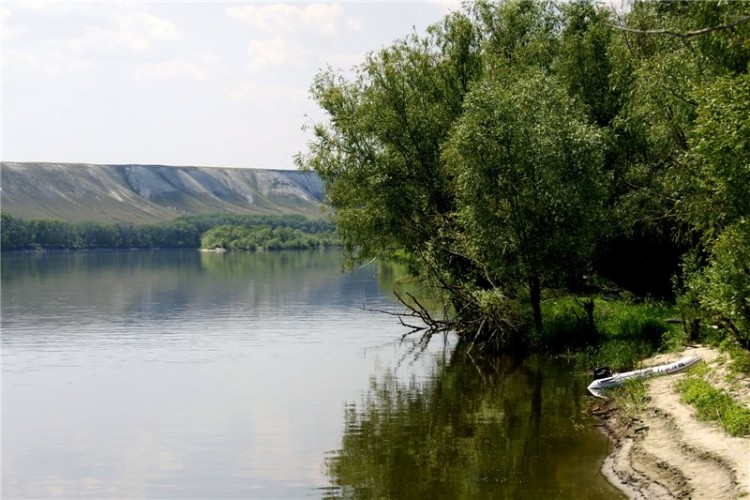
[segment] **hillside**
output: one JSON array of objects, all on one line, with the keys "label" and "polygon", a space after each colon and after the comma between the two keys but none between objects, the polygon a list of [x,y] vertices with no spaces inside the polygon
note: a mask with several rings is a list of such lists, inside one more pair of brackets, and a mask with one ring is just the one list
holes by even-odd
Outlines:
[{"label": "hillside", "polygon": [[169,220],[181,215],[209,213],[264,214],[301,214],[318,218],[323,197],[323,185],[317,174],[310,172],[229,168],[187,167],[174,167],[157,165],[112,165],[2,162],[0,170],[0,204],[2,212],[20,218],[54,218],[72,222],[88,221],[150,223]]}]

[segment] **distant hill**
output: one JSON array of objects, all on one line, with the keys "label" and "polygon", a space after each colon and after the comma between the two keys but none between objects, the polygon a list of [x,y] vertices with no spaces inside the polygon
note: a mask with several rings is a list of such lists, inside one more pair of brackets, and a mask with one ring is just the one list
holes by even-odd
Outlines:
[{"label": "distant hill", "polygon": [[89,221],[151,223],[169,220],[181,215],[213,213],[260,214],[301,214],[311,217],[319,217],[323,193],[323,183],[315,173],[286,170],[267,170],[232,168],[176,167],[156,165],[112,165],[3,162],[0,167],[0,211],[24,219],[53,218],[71,222]]}]

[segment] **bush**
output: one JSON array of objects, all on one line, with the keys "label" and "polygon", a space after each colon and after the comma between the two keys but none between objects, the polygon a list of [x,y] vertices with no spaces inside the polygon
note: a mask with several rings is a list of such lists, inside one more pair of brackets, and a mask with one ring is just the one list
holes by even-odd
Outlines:
[{"label": "bush", "polygon": [[732,360],[729,368],[734,372],[748,376],[750,376],[750,352],[742,348],[742,347],[735,339],[729,338],[723,341],[719,346],[721,350],[729,353]]},{"label": "bush", "polygon": [[695,305],[699,306],[698,314],[706,324],[717,324],[722,328],[724,337],[728,334],[734,338],[746,349],[750,349],[750,269],[747,264],[750,260],[750,221],[742,220],[722,232],[713,245],[707,266],[701,268],[693,261],[685,269],[683,279],[685,283],[679,302],[684,314],[696,316]]}]

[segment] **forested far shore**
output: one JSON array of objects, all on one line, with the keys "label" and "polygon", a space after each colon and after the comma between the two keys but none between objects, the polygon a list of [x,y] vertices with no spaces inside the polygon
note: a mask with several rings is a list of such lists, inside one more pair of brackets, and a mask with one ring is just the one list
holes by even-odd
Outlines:
[{"label": "forested far shore", "polygon": [[266,216],[252,215],[211,214],[179,217],[169,222],[154,224],[110,223],[92,222],[72,223],[59,220],[43,219],[24,220],[7,214],[1,214],[1,251],[111,249],[186,248],[201,248],[235,250],[268,250],[316,248],[337,246],[339,244],[333,223],[319,219],[309,219],[301,215]]}]

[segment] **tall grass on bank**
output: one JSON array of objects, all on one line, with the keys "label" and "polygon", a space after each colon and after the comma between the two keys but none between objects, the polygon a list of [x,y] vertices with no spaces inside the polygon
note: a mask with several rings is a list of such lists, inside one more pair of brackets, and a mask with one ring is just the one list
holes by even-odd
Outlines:
[{"label": "tall grass on bank", "polygon": [[566,350],[576,361],[579,367],[587,369],[597,366],[608,366],[615,372],[634,368],[643,359],[652,355],[656,352],[673,350],[685,344],[686,336],[681,324],[667,321],[680,315],[675,307],[668,304],[651,301],[636,302],[628,299],[612,300],[599,297],[589,298],[563,297],[544,302],[545,328],[540,342],[549,350],[555,352]]},{"label": "tall grass on bank", "polygon": [[640,379],[632,379],[626,381],[624,386],[614,388],[609,396],[616,400],[626,423],[630,424],[636,421],[643,412],[648,400],[648,391],[644,380]]}]

